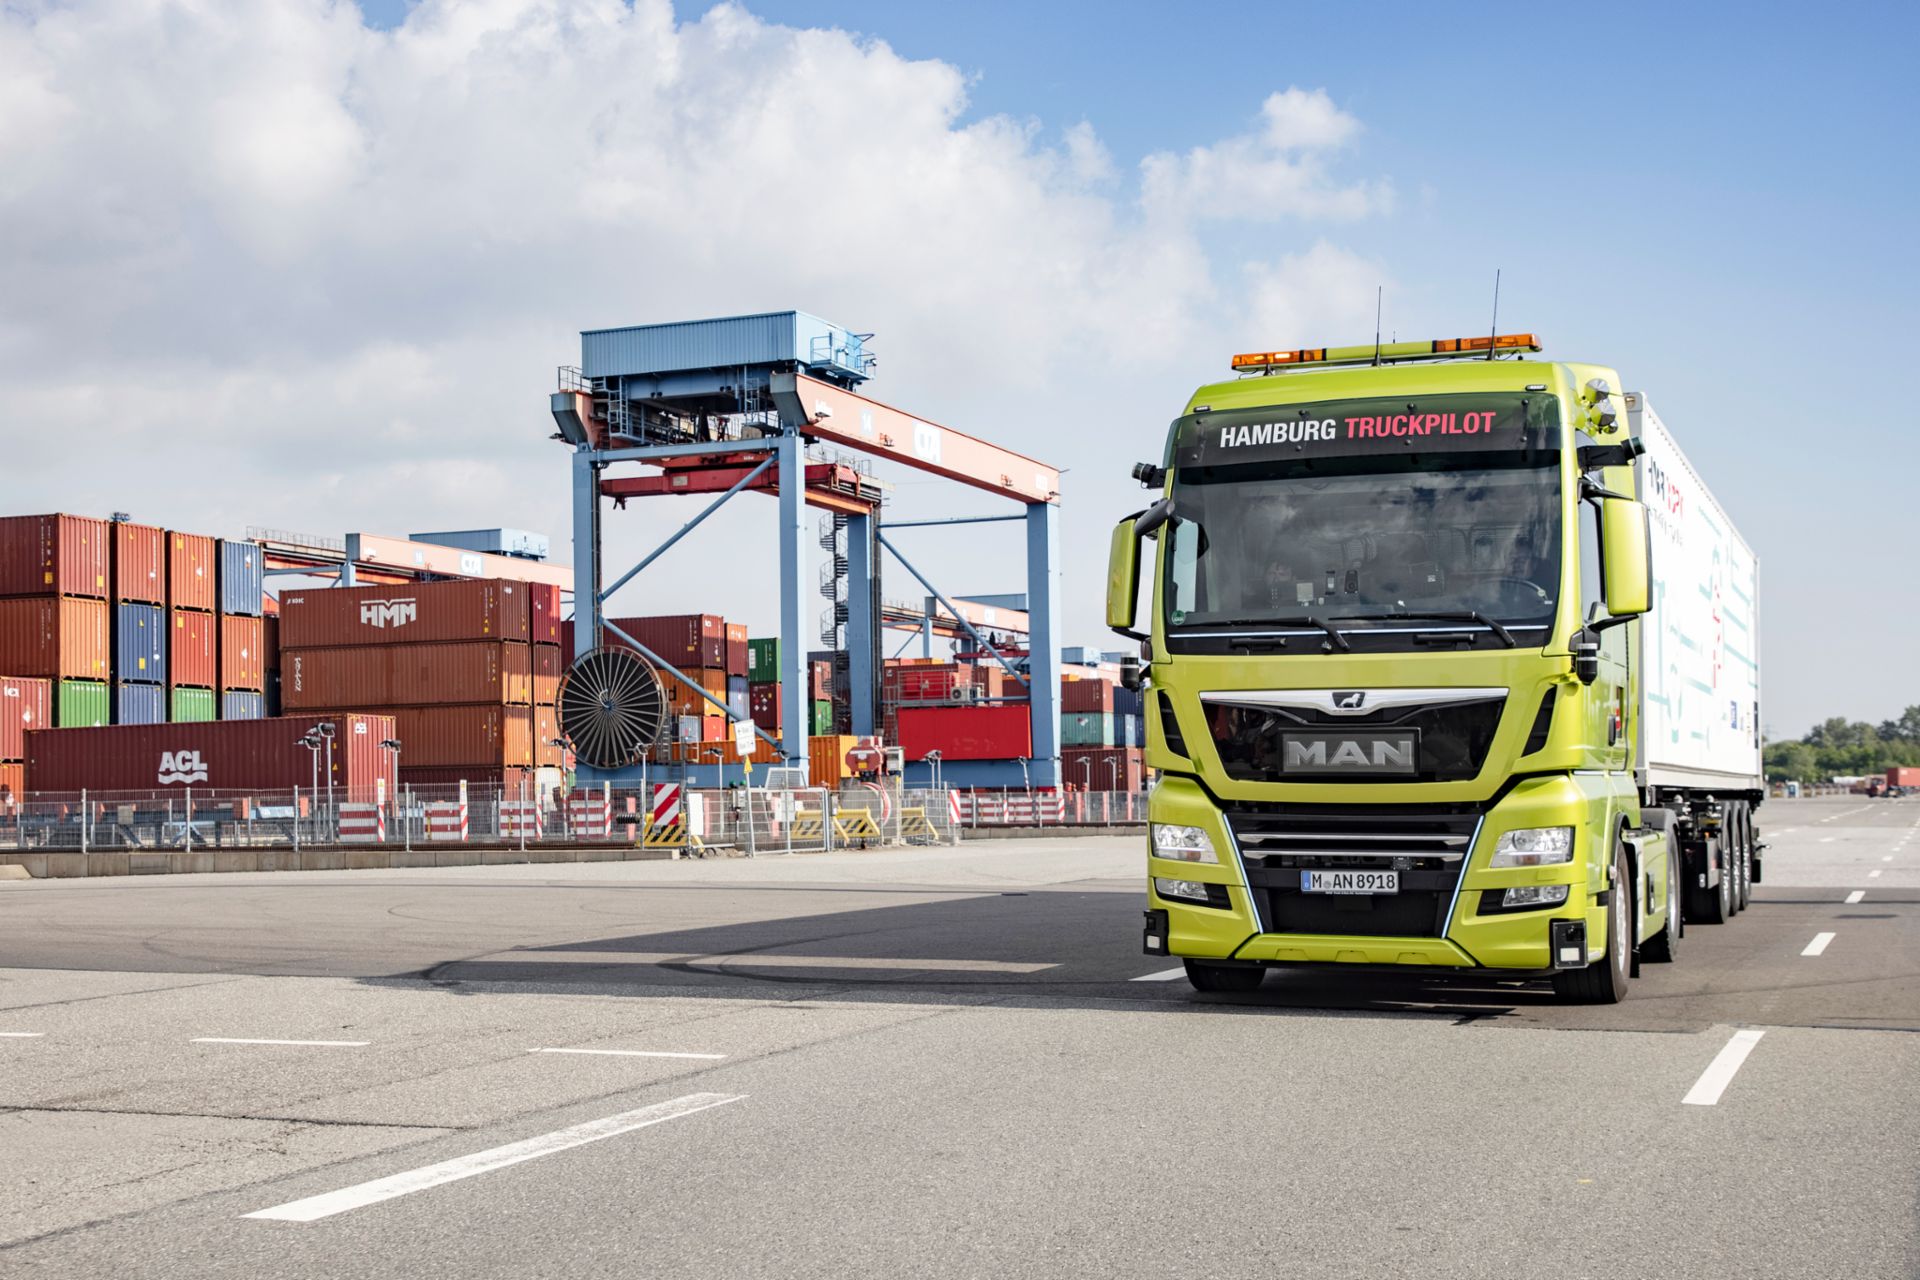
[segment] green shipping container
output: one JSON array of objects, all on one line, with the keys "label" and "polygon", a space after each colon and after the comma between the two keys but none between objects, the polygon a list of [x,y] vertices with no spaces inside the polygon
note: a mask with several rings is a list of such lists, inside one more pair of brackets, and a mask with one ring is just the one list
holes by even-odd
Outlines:
[{"label": "green shipping container", "polygon": [[211,722],[217,720],[217,695],[213,690],[196,688],[177,687],[170,690],[170,723],[188,723]]},{"label": "green shipping container", "polygon": [[825,736],[833,733],[833,705],[831,701],[815,700],[812,704],[812,728],[811,732],[813,736]]},{"label": "green shipping container", "polygon": [[1061,745],[1066,746],[1116,746],[1114,741],[1115,717],[1110,713],[1069,713],[1061,715]]},{"label": "green shipping container", "polygon": [[54,713],[55,727],[88,727],[103,726],[112,723],[110,686],[105,682],[81,680],[63,680],[58,683]]},{"label": "green shipping container", "polygon": [[777,638],[748,639],[748,669],[747,678],[750,683],[775,683],[779,681],[780,643]]}]

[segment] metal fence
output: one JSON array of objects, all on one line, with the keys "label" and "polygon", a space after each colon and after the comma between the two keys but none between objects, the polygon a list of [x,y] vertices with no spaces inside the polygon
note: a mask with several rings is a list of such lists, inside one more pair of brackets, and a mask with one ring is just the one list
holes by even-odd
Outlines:
[{"label": "metal fence", "polygon": [[1006,790],[974,790],[954,793],[954,820],[964,828],[1140,825],[1147,821],[1147,792],[1055,791]]}]

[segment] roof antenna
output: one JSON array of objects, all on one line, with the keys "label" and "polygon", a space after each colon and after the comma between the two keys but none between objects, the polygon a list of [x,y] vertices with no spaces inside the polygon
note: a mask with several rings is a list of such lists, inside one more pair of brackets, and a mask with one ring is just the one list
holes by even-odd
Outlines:
[{"label": "roof antenna", "polygon": [[1383,286],[1377,284],[1376,291],[1376,346],[1372,364],[1376,366],[1381,365],[1381,323]]},{"label": "roof antenna", "polygon": [[1495,358],[1498,326],[1497,320],[1501,273],[1500,269],[1496,267],[1496,278],[1493,299],[1493,312],[1487,360],[1491,361]]}]

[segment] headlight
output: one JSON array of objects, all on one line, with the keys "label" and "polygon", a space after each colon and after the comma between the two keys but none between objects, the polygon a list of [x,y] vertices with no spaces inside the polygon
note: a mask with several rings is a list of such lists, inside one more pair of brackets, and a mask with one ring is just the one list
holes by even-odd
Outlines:
[{"label": "headlight", "polygon": [[1495,868],[1532,867],[1569,863],[1573,856],[1573,827],[1555,827],[1514,830],[1502,833],[1488,866]]},{"label": "headlight", "polygon": [[1182,899],[1204,903],[1210,903],[1209,886],[1203,883],[1189,880],[1155,877],[1154,882],[1155,892],[1162,898]]},{"label": "headlight", "polygon": [[1158,857],[1196,863],[1217,863],[1217,857],[1207,832],[1199,827],[1156,823],[1151,826],[1152,851]]},{"label": "headlight", "polygon": [[1565,902],[1568,896],[1569,886],[1563,884],[1523,886],[1509,888],[1504,891],[1502,906],[1508,909],[1555,906]]}]

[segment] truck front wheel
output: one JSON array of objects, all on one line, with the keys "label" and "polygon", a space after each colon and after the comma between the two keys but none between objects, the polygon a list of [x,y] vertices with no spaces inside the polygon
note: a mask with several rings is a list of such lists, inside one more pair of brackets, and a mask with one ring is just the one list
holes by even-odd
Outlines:
[{"label": "truck front wheel", "polygon": [[1680,908],[1680,896],[1682,889],[1680,866],[1678,856],[1670,850],[1667,861],[1668,876],[1665,921],[1662,930],[1641,945],[1642,960],[1664,963],[1671,962],[1676,958],[1678,940],[1682,932],[1682,914]]},{"label": "truck front wheel", "polygon": [[1244,993],[1256,990],[1264,980],[1266,969],[1256,966],[1241,966],[1219,965],[1187,958],[1184,963],[1187,978],[1196,991],[1214,993]]},{"label": "truck front wheel", "polygon": [[1632,881],[1629,876],[1624,850],[1616,846],[1612,891],[1609,896],[1606,922],[1607,946],[1604,958],[1581,969],[1559,972],[1553,975],[1554,990],[1563,1000],[1585,1004],[1613,1004],[1625,999],[1630,978],[1632,946],[1629,935],[1636,916]]}]

